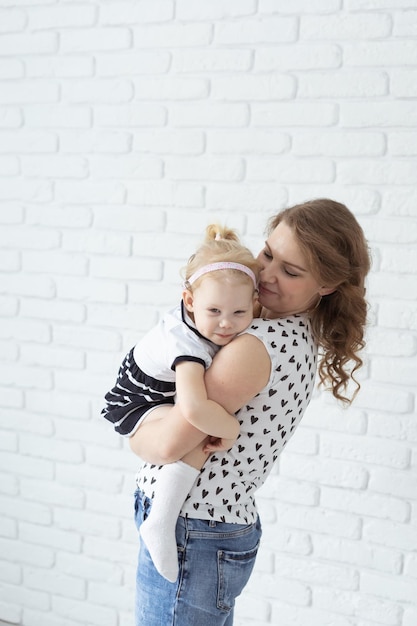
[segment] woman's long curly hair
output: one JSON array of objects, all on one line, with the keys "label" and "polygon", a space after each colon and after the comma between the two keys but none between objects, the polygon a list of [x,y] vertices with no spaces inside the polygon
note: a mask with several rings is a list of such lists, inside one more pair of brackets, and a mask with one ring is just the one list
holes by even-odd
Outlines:
[{"label": "woman's long curly hair", "polygon": [[[318,370],[320,384],[330,388],[335,398],[347,404],[351,403],[360,388],[360,384],[355,378],[355,372],[364,364],[359,355],[365,344],[364,336],[367,318],[368,307],[365,298],[365,278],[370,268],[370,258],[369,249],[362,229],[354,216],[345,205],[329,199],[317,199],[300,204],[284,210],[270,220],[269,233],[281,222],[285,222],[293,231],[312,274],[321,285],[335,288],[334,292],[323,297],[316,308],[310,312],[313,334],[319,346],[320,358]],[[348,385],[352,379],[356,386],[349,398]]]}]

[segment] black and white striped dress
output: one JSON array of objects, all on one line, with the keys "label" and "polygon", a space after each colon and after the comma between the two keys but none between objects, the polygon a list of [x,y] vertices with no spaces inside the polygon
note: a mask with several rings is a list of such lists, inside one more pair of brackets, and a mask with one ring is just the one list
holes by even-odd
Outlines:
[{"label": "black and white striped dress", "polygon": [[185,360],[199,362],[206,368],[210,366],[213,357],[219,348],[200,334],[181,303],[177,307],[167,312],[158,324],[141,339],[128,353],[121,364],[115,385],[105,396],[106,404],[101,414],[113,424],[116,432],[129,437],[135,432],[144,416],[156,406],[174,404],[176,391],[175,382],[175,369],[177,364]]}]

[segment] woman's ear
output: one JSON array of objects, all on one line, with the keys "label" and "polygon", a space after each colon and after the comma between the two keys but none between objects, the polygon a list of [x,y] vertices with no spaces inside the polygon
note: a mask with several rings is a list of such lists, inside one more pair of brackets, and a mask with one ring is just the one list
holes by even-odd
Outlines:
[{"label": "woman's ear", "polygon": [[188,312],[193,312],[193,301],[194,301],[192,292],[188,289],[184,289],[182,296],[183,301],[186,308]]},{"label": "woman's ear", "polygon": [[337,288],[338,287],[326,287],[324,286],[320,288],[318,292],[320,296],[325,296],[335,292]]}]

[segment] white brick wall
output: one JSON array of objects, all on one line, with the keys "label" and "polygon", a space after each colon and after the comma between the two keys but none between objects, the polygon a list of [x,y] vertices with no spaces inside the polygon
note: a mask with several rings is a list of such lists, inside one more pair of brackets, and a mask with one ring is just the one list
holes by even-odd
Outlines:
[{"label": "white brick wall", "polygon": [[198,242],[206,224],[218,218],[237,228],[255,252],[261,246],[266,218],[275,210],[310,197],[329,196],[347,203],[363,225],[374,253],[368,292],[372,306],[366,364],[361,375],[363,389],[353,407],[346,413],[327,394],[317,393],[303,423],[258,498],[265,533],[256,570],[237,607],[236,626],[414,626],[417,622],[417,385],[417,191],[417,0],[78,0],[0,0],[0,6],[0,553],[0,621],[27,626],[131,626],[137,540],[132,518],[132,496],[137,460],[99,416],[103,394],[112,383],[123,352],[178,298],[180,267]]}]

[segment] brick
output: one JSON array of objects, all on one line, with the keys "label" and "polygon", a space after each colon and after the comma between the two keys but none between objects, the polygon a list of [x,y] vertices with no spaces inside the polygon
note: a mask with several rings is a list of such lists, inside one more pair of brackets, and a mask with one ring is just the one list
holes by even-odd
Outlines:
[{"label": "brick", "polygon": [[96,7],[92,6],[82,5],[76,6],[73,5],[69,6],[39,7],[29,9],[28,13],[29,23],[29,27],[34,31],[38,30],[93,26],[95,24],[97,12]]},{"label": "brick", "polygon": [[170,24],[141,26],[133,28],[134,40],[134,48],[153,48],[160,49],[168,48],[171,50],[178,47],[187,47],[202,46],[210,44],[212,39],[212,32],[213,28],[211,24],[203,23],[184,24],[176,22]]},{"label": "brick", "polygon": [[0,152],[32,153],[31,152],[41,153],[56,152],[58,145],[57,137],[55,134],[51,133],[32,131],[25,131],[15,132],[2,132],[0,135]]},{"label": "brick", "polygon": [[416,6],[416,0],[349,0],[348,4],[348,8],[353,11],[360,10],[369,10],[378,9],[378,10],[390,8],[400,9],[402,8],[407,9],[412,8]]},{"label": "brick", "polygon": [[290,126],[316,126],[321,127],[332,126],[336,123],[337,115],[336,105],[329,103],[288,103],[284,102],[282,103],[254,104],[252,107],[252,119],[254,126],[272,126],[276,128],[283,128],[287,129]]},{"label": "brick", "polygon": [[407,551],[415,550],[415,546],[417,541],[415,530],[410,524],[401,524],[388,520],[371,520],[364,523],[363,531],[363,538],[368,542],[400,550]]},{"label": "brick", "polygon": [[4,157],[0,156],[0,176],[5,177],[13,176],[17,176],[20,172],[19,161],[17,157],[12,157],[6,156]]},{"label": "brick", "polygon": [[[413,396],[406,390],[402,390],[390,385],[383,385],[376,383],[368,383],[362,386],[356,404],[361,407],[370,409],[375,411],[379,411],[402,414],[410,411],[413,404]],[[391,308],[391,313],[393,313]]]},{"label": "brick", "polygon": [[[50,82],[39,80],[38,81],[26,80],[24,81],[14,81],[7,84],[6,88],[2,88],[0,95],[0,105],[11,104],[51,103],[58,102],[59,98],[59,85]],[[1,40],[0,42],[0,51],[1,49]]]},{"label": "brick", "polygon": [[128,133],[117,131],[104,131],[96,130],[81,132],[83,131],[74,131],[68,132],[62,131],[60,134],[60,151],[64,153],[107,153],[116,154],[129,152],[131,145],[131,138]]},{"label": "brick", "polygon": [[22,124],[22,115],[19,109],[15,108],[8,107],[4,107],[0,109],[0,129],[15,128],[19,128]]},{"label": "brick", "polygon": [[59,247],[60,241],[60,234],[56,231],[44,229],[43,231],[29,227],[22,229],[22,226],[5,226],[0,233],[0,242],[3,247],[26,249],[54,249]]},{"label": "brick", "polygon": [[314,45],[298,41],[296,43],[290,44],[283,44],[279,46],[264,46],[260,47],[255,50],[254,70],[258,72],[277,71],[301,70],[333,68],[339,68],[342,63],[342,51],[340,46],[331,43],[325,44],[319,43]]},{"label": "brick", "polygon": [[22,157],[22,171],[25,176],[36,178],[53,178],[57,179],[62,178],[66,179],[68,178],[83,179],[87,177],[88,173],[88,164],[87,160],[79,157],[66,157],[61,155],[58,157]]},{"label": "brick", "polygon": [[243,179],[244,175],[244,167],[242,159],[234,157],[225,158],[204,156],[196,158],[190,158],[184,157],[180,158],[177,156],[174,158],[169,158],[165,159],[165,173],[169,180],[189,180],[212,181],[238,181]]},{"label": "brick", "polygon": [[26,33],[18,34],[2,34],[0,42],[0,54],[4,56],[7,55],[17,56],[15,55],[46,54],[53,54],[57,52],[58,48],[58,38],[57,33],[32,33],[29,38]]},{"label": "brick", "polygon": [[64,100],[73,103],[122,103],[129,102],[133,96],[133,87],[132,82],[124,79],[97,79],[89,81],[80,81],[66,82],[62,88],[63,96]]},{"label": "brick", "polygon": [[385,153],[386,147],[386,140],[383,133],[358,131],[342,131],[328,132],[324,130],[321,132],[313,132],[306,130],[292,133],[292,145],[291,152],[297,155],[304,156],[318,156],[320,155],[338,157],[373,156],[381,156]]},{"label": "brick", "polygon": [[262,155],[277,154],[281,154],[287,152],[290,147],[290,138],[288,134],[284,132],[273,130],[260,130],[249,128],[232,131],[224,130],[220,131],[214,130],[207,131],[207,152],[217,154],[258,154]]},{"label": "brick", "polygon": [[[393,17],[394,21],[393,28],[393,35],[400,37],[415,37],[417,34],[417,10],[407,10],[409,11],[399,12],[395,13]],[[415,2],[413,6],[417,6]]]},{"label": "brick", "polygon": [[312,482],[319,482],[325,485],[342,485],[345,487],[360,489],[364,489],[367,483],[368,473],[364,467],[340,460],[333,460],[318,458],[310,458],[301,460],[298,456],[288,453],[281,458],[280,465],[280,469],[283,476],[296,478],[299,480],[306,480]]},{"label": "brick", "polygon": [[163,105],[155,103],[149,104],[136,102],[123,105],[97,105],[95,108],[95,123],[97,128],[104,127],[111,127],[120,128],[125,127],[130,129],[133,127],[159,127],[165,125],[167,117],[166,110]]},{"label": "brick", "polygon": [[388,353],[393,357],[399,357],[403,356],[407,357],[416,355],[417,351],[417,339],[410,333],[406,332],[392,331],[380,328],[372,328],[368,330],[367,349],[370,353],[382,356]]},{"label": "brick", "polygon": [[[92,210],[88,207],[67,206],[63,207],[54,206],[52,207],[45,207],[30,206],[25,208],[26,221],[28,225],[54,227],[60,228],[83,229],[88,228],[92,222]],[[40,228],[37,232],[42,232]]]},{"label": "brick", "polygon": [[246,72],[251,69],[253,61],[253,51],[243,49],[178,49],[173,51],[172,60],[172,70],[176,73],[198,72],[203,73],[208,72],[212,73],[231,72],[235,73],[240,72]]},{"label": "brick", "polygon": [[62,30],[60,34],[60,50],[64,53],[94,52],[107,51],[116,51],[130,48],[131,44],[131,34],[128,28],[107,27],[109,28],[91,28],[66,30]]},{"label": "brick", "polygon": [[142,77],[133,79],[136,100],[189,100],[204,99],[208,97],[209,91],[209,85],[207,79],[197,78],[189,78],[175,77],[167,76],[169,77],[155,78]]},{"label": "brick", "polygon": [[252,101],[263,100],[269,101],[290,99],[294,97],[296,90],[296,83],[293,77],[285,75],[274,74],[269,76],[219,77],[213,77],[211,81],[211,95],[214,99],[231,100],[248,100]]},{"label": "brick", "polygon": [[[85,535],[101,536],[110,539],[118,540],[120,534],[119,524],[116,524],[114,520],[110,518],[105,518],[101,515],[93,514],[84,510],[77,510],[60,507],[56,509],[54,522],[57,527],[66,530],[73,530],[81,532]],[[77,576],[77,579],[81,578],[87,583],[86,575],[84,574],[81,576]]]},{"label": "brick", "polygon": [[399,65],[404,66],[415,65],[417,58],[417,43],[412,40],[405,40],[401,41],[387,41],[347,44],[344,48],[344,58],[346,66],[383,66],[390,67]]},{"label": "brick", "polygon": [[56,106],[52,105],[46,106],[31,105],[25,109],[25,126],[32,128],[40,128],[44,129],[59,128],[90,128],[92,121],[91,109],[87,106],[66,106],[61,104]]},{"label": "brick", "polygon": [[176,17],[181,20],[220,20],[256,14],[256,3],[252,0],[214,0],[208,3],[203,0],[178,0],[176,6]]},{"label": "brick", "polygon": [[401,445],[396,445],[392,442],[385,443],[380,441],[376,442],[366,438],[350,437],[346,435],[339,435],[333,434],[327,435],[323,433],[320,438],[320,450],[322,456],[350,461],[357,461],[361,463],[375,463],[380,466],[386,466],[399,469],[405,469],[409,467],[410,461],[410,452]]},{"label": "brick", "polygon": [[321,560],[345,564],[360,568],[362,570],[375,570],[389,574],[389,573],[397,575],[401,572],[403,565],[403,561],[401,552],[383,547],[368,544],[364,541],[344,539],[332,537],[316,532],[312,538],[312,550],[315,557]]},{"label": "brick", "polygon": [[403,132],[397,133],[393,132],[388,134],[387,141],[388,152],[395,156],[413,156],[417,155],[417,133],[409,132]]},{"label": "brick", "polygon": [[23,267],[26,271],[37,273],[49,273],[52,266],[57,274],[73,275],[77,275],[81,276],[87,274],[87,259],[73,254],[67,254],[59,252],[50,252],[46,253],[42,251],[38,252],[24,252],[22,261]]},{"label": "brick", "polygon": [[134,133],[133,140],[133,151],[141,153],[171,154],[178,155],[199,155],[203,154],[205,145],[204,134],[198,130],[188,130],[178,131],[165,129],[160,131],[138,131]]},{"label": "brick", "polygon": [[417,80],[417,70],[395,70],[390,73],[390,93],[395,97],[402,98],[400,97],[415,98],[417,95],[416,78]]},{"label": "brick", "polygon": [[[75,396],[72,394],[65,394],[62,390],[59,394],[47,392],[40,390],[25,390],[26,405],[28,410],[43,415],[49,415],[62,417],[75,417],[81,420],[87,419],[90,414],[89,400],[81,396]],[[45,419],[45,423],[39,422],[39,429],[35,431],[47,435],[51,435],[51,428],[49,428],[49,421]],[[57,342],[63,339],[59,336],[57,336]],[[90,333],[94,336],[94,330]]]},{"label": "brick", "polygon": [[383,128],[395,126],[403,127],[414,126],[417,122],[417,112],[413,103],[408,101],[386,102],[372,102],[342,103],[340,106],[340,122],[347,127],[379,127]]},{"label": "brick", "polygon": [[27,75],[32,78],[48,78],[52,79],[59,78],[70,78],[93,77],[95,70],[94,59],[86,57],[85,55],[78,55],[74,54],[66,57],[62,56],[55,56],[39,57],[33,56],[27,59],[25,63]]},{"label": "brick", "polygon": [[328,13],[337,12],[340,8],[340,4],[339,0],[294,0],[290,5],[285,0],[260,0],[259,7],[259,11],[262,13],[288,13],[292,14],[315,13]]},{"label": "brick", "polygon": [[13,200],[21,202],[30,202],[43,204],[51,201],[53,196],[52,182],[46,181],[31,181],[28,178],[23,186],[21,180],[5,179],[0,187],[0,199],[8,201]]},{"label": "brick", "polygon": [[0,79],[11,79],[22,78],[24,74],[24,67],[22,61],[15,59],[5,59],[0,61]]},{"label": "brick", "polygon": [[298,88],[297,93],[300,98],[356,98],[379,97],[388,94],[388,79],[385,73],[374,71],[341,71],[339,70],[335,72],[307,74],[300,76],[298,80]]},{"label": "brick", "polygon": [[108,563],[104,560],[96,560],[85,556],[81,554],[71,554],[61,553],[57,555],[57,567],[58,571],[63,572],[69,575],[89,580],[106,581],[110,580],[116,584],[121,584],[123,575],[122,568],[116,564]]},{"label": "brick", "polygon": [[59,345],[78,347],[83,347],[86,349],[102,349],[103,345],[110,350],[120,350],[120,334],[115,330],[110,331],[106,329],[89,327],[81,327],[74,330],[73,326],[59,325],[54,328],[54,341]]},{"label": "brick", "polygon": [[364,183],[371,184],[394,184],[403,185],[411,184],[415,177],[415,170],[413,163],[398,161],[394,163],[388,163],[384,161],[368,161],[362,160],[359,162],[342,162],[337,165],[338,179],[344,184],[353,184]]},{"label": "brick", "polygon": [[393,383],[399,385],[408,385],[412,386],[415,384],[417,371],[417,364],[416,359],[407,358],[403,358],[400,367],[397,361],[389,358],[375,357],[372,362],[372,373],[375,381]]},{"label": "brick", "polygon": [[[47,347],[39,346],[39,344],[25,344],[21,349],[21,362],[28,365],[38,365],[42,367],[57,367],[64,366],[69,369],[83,369],[85,360],[84,354],[80,351],[66,350],[49,346]],[[41,317],[40,313],[42,309],[42,307],[32,316],[36,317],[36,313]],[[75,317],[68,313],[67,318]],[[54,314],[52,311],[49,315],[54,318]],[[65,303],[68,305],[74,303]],[[46,314],[44,319],[47,319]]]},{"label": "brick", "polygon": [[285,16],[273,17],[268,16],[268,18],[232,20],[218,23],[215,28],[214,41],[215,45],[242,44],[256,44],[279,43],[295,41],[297,37],[297,19]]},{"label": "brick", "polygon": [[81,552],[81,536],[74,532],[69,532],[50,526],[41,527],[31,523],[23,522],[21,525],[21,539],[24,541],[33,542],[39,545],[54,548],[60,550],[65,550],[66,552],[77,553]]},{"label": "brick", "polygon": [[106,2],[100,9],[100,23],[107,25],[120,25],[144,23],[162,22],[171,20],[174,16],[174,5],[173,0],[159,0],[149,3],[145,0],[134,1],[118,1]]},{"label": "brick", "polygon": [[101,207],[96,211],[95,220],[96,226],[101,229],[111,229],[115,231],[124,231],[130,236],[131,231],[138,232],[160,232],[164,229],[165,221],[163,212],[152,209],[145,209],[141,207],[133,206],[129,207],[125,206],[123,207]]},{"label": "brick", "polygon": [[405,502],[400,501],[399,497],[390,497],[387,495],[381,495],[370,492],[355,492],[351,490],[323,487],[320,492],[320,503],[323,508],[349,512],[365,517],[376,517],[391,520],[395,522],[407,522],[410,516],[409,509],[409,505]]},{"label": "brick", "polygon": [[266,158],[262,158],[258,159],[251,157],[247,159],[247,180],[263,181],[261,180],[277,181],[283,184],[288,183],[327,183],[332,182],[335,178],[335,169],[333,164],[330,160],[308,159],[299,160],[289,158],[283,163],[276,159]]},{"label": "brick", "polygon": [[26,27],[27,23],[26,15],[24,11],[9,9],[0,9],[0,33],[6,33],[17,32],[22,30]]},{"label": "brick", "polygon": [[387,582],[386,577],[372,573],[366,572],[361,573],[361,581],[360,585],[361,589],[364,593],[378,595],[381,588],[385,589],[386,596],[390,599],[401,602],[412,602],[415,597],[415,581],[410,581],[406,579],[391,579],[387,588],[386,584]]},{"label": "brick", "polygon": [[388,189],[382,200],[382,208],[384,215],[410,217],[415,217],[416,213],[416,201],[417,197],[413,190],[414,189],[406,190],[399,189],[393,190]]},{"label": "brick", "polygon": [[86,582],[78,578],[72,577],[59,573],[55,570],[49,571],[44,569],[26,567],[24,571],[24,585],[30,588],[55,594],[78,599],[84,599],[86,595]]},{"label": "brick", "polygon": [[289,505],[281,502],[276,503],[277,518],[282,525],[298,530],[302,530],[308,532],[322,532],[324,526],[326,529],[326,534],[330,536],[343,537],[349,539],[359,539],[361,526],[359,519],[355,516],[327,510],[320,509],[317,507],[309,507]]},{"label": "brick", "polygon": [[171,55],[166,51],[148,51],[132,52],[113,55],[97,55],[96,63],[98,76],[126,76],[131,77],[142,74],[146,75],[165,74],[169,69],[171,62]]},{"label": "brick", "polygon": [[[377,492],[391,495],[397,498],[402,498],[405,500],[412,500],[414,496],[417,485],[417,477],[411,472],[404,472],[388,470],[382,467],[380,468],[374,468],[370,476],[369,488]],[[402,521],[400,520],[392,520],[395,521]]]},{"label": "brick", "polygon": [[[30,520],[33,524],[44,525],[50,525],[52,518],[50,508],[44,505],[19,498],[0,496],[0,509],[3,515],[9,518],[16,519],[23,523]],[[42,473],[38,471],[42,463],[38,460],[34,460],[33,464],[34,472],[33,476],[40,477]],[[13,468],[19,478],[25,475],[25,472],[20,471],[18,464],[12,462],[10,466],[9,471]],[[12,455],[8,454],[3,454],[4,463],[13,461]],[[30,461],[28,458],[27,463],[27,470],[26,475],[30,474],[29,469]],[[19,539],[23,539],[19,533]]]},{"label": "brick", "polygon": [[48,371],[39,368],[27,366],[23,366],[16,364],[9,364],[7,369],[0,364],[0,370],[2,378],[2,382],[7,385],[14,385],[18,387],[25,387],[39,389],[52,389],[52,373]]},{"label": "brick", "polygon": [[417,442],[417,424],[412,416],[402,415],[396,415],[394,420],[392,420],[391,415],[388,416],[380,414],[371,414],[369,418],[369,431],[371,435],[401,441]]},{"label": "brick", "polygon": [[300,39],[317,39],[322,40],[331,39],[336,41],[354,39],[352,40],[361,39],[371,40],[386,37],[390,34],[392,26],[390,15],[365,13],[357,14],[339,12],[337,15],[316,16],[310,16],[302,15],[300,22]]},{"label": "brick", "polygon": [[28,546],[18,540],[0,539],[0,552],[2,559],[23,564],[35,565],[43,567],[52,567],[54,564],[54,554],[52,550],[34,545],[28,551]]},{"label": "brick", "polygon": [[119,181],[115,182],[102,181],[92,182],[85,182],[81,185],[77,182],[58,180],[55,185],[55,198],[57,202],[61,202],[79,204],[92,203],[97,204],[108,203],[106,204],[123,203],[126,195],[125,187]]},{"label": "brick", "polygon": [[[124,256],[126,257],[130,255],[131,243],[129,237],[123,234],[104,232],[93,233],[90,231],[84,231],[81,233],[75,231],[66,233],[62,240],[62,248],[68,251],[81,253],[86,252],[92,254],[102,254]],[[91,281],[90,280],[84,284],[88,285]]]},{"label": "brick", "polygon": [[[385,244],[393,243],[397,244],[397,252],[399,244],[401,252],[405,255],[413,252],[408,246],[400,244],[409,244],[417,241],[417,221],[385,218],[379,220],[363,218],[361,224],[370,242],[371,241]],[[392,248],[384,245],[384,252],[388,251],[388,259]]]}]

